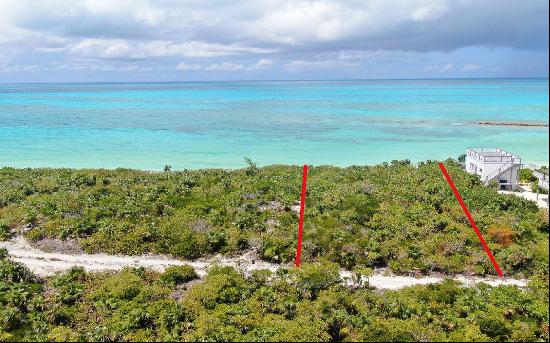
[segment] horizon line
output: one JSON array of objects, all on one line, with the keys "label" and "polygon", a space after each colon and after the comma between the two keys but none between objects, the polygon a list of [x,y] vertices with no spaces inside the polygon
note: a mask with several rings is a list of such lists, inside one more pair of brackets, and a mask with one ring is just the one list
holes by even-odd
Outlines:
[{"label": "horizon line", "polygon": [[62,81],[40,82],[0,82],[0,85],[19,84],[110,84],[117,84],[152,83],[219,83],[242,82],[332,82],[341,81],[345,82],[364,81],[401,81],[430,80],[434,81],[455,80],[520,80],[524,79],[531,80],[548,80],[549,76],[543,77],[457,77],[435,78],[353,78],[301,79],[246,79],[224,80],[192,80],[138,81]]}]

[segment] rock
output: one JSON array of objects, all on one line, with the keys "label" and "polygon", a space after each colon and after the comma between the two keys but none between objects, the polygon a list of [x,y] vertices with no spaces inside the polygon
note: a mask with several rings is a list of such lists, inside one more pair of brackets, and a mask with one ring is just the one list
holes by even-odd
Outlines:
[{"label": "rock", "polygon": [[29,223],[27,224],[21,228],[20,232],[23,234],[28,232],[32,230],[35,226],[33,225],[35,224]]},{"label": "rock", "polygon": [[45,238],[38,241],[31,243],[32,246],[45,252],[52,253],[61,253],[73,255],[82,254],[83,250],[79,244],[77,239],[68,239],[64,240],[51,238]]},{"label": "rock", "polygon": [[270,201],[266,203],[261,205],[260,204],[259,210],[262,212],[267,211],[267,210],[279,212],[284,210],[284,207],[280,202],[276,201]]},{"label": "rock", "polygon": [[292,206],[290,206],[290,210],[294,212],[299,214],[300,210],[300,203],[298,202],[294,202]]}]

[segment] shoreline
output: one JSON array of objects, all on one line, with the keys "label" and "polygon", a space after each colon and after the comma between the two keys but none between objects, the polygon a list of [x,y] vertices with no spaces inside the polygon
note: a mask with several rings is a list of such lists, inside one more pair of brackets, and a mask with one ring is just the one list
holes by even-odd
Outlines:
[{"label": "shoreline", "polygon": [[[122,170],[155,174],[160,174],[167,173],[162,168],[156,169],[151,169],[135,167],[126,167],[122,166],[114,167],[94,166],[90,167],[72,166],[22,166],[4,165],[0,164],[0,170],[5,169],[9,169],[22,170],[26,169],[37,170],[68,170],[111,171]],[[327,164],[318,164],[310,163],[306,162],[310,168],[335,168],[344,169],[354,167],[371,167],[382,166],[392,161],[369,163],[343,165]],[[170,172],[203,171],[206,170],[221,170],[230,172],[245,169],[248,167],[244,161],[241,167],[219,167],[213,166],[196,168],[190,167],[186,168],[170,169]],[[303,164],[287,163],[274,163],[270,164],[257,164],[257,168],[288,167],[292,167],[301,168]],[[550,161],[541,162],[525,161],[522,164],[535,168],[539,168],[550,165]],[[428,159],[420,161],[413,161],[409,160],[410,164],[415,166],[421,163],[425,163],[429,161],[439,161],[443,162],[449,159],[457,160],[457,157],[447,157],[443,159]],[[407,159],[400,159],[399,162],[407,161]]]}]

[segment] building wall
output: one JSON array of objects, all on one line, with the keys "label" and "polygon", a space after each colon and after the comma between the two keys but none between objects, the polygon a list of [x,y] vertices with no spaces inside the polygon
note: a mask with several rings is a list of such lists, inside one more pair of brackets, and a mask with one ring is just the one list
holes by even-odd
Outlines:
[{"label": "building wall", "polygon": [[511,188],[514,189],[516,188],[518,182],[519,170],[519,165],[515,165],[507,171],[502,174],[501,175],[499,179],[502,180],[508,180],[506,181],[512,184]]},{"label": "building wall", "polygon": [[[495,172],[501,167],[507,165],[504,163],[484,163],[473,158],[467,155],[465,162],[466,166],[466,171],[470,173],[475,174],[480,176],[481,180],[485,182],[488,177]],[[512,190],[517,186],[519,169],[520,165],[514,165],[514,166],[502,174],[499,179],[504,180],[512,184]]]},{"label": "building wall", "polygon": [[[484,180],[491,174],[497,170],[505,164],[498,163],[484,163],[477,160],[467,155],[466,160],[466,167],[468,172],[475,174],[480,175],[481,179]],[[473,168],[470,167],[473,166]]]}]

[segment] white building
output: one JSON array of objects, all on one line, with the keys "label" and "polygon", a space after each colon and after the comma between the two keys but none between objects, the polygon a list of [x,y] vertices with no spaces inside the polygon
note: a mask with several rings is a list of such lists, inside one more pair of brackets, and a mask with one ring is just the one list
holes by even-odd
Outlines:
[{"label": "white building", "polygon": [[465,161],[467,172],[474,174],[479,175],[481,179],[486,185],[493,181],[497,182],[500,190],[513,190],[517,187],[519,175],[519,171],[521,168],[521,159],[517,156],[499,148],[468,148]]}]

